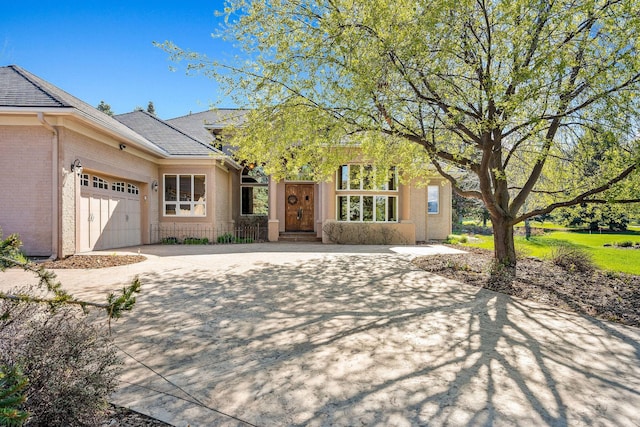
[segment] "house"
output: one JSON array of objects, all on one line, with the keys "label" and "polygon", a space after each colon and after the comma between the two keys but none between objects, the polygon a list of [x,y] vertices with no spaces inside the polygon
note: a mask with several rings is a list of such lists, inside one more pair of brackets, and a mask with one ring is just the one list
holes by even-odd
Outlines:
[{"label": "house", "polygon": [[130,246],[204,236],[211,241],[232,231],[240,225],[255,225],[264,231],[264,240],[276,241],[289,237],[311,236],[324,242],[353,243],[403,243],[446,238],[451,229],[451,191],[448,185],[435,179],[426,187],[399,184],[394,176],[380,189],[357,179],[358,174],[373,170],[373,166],[354,163],[342,166],[332,182],[320,183],[307,180],[303,175],[289,181],[277,182],[264,175],[258,165],[241,165],[217,136],[231,122],[242,123],[243,110],[214,110],[163,120],[141,110],[112,117],[25,70],[17,66],[0,66],[0,227],[5,234],[20,233],[27,255],[59,258],[86,251]]},{"label": "house", "polygon": [[[274,241],[289,238],[298,239],[310,234],[325,243],[380,244],[412,244],[420,241],[445,240],[452,230],[452,194],[449,182],[435,175],[427,185],[401,184],[393,171],[386,185],[379,188],[359,177],[375,172],[375,166],[354,162],[340,167],[330,182],[315,182],[305,178],[303,174],[280,183],[260,173],[260,169],[254,165],[246,165],[240,175],[235,192],[240,194],[233,207],[233,215],[237,223],[245,223],[249,220],[262,220],[261,224],[268,227],[268,241]],[[166,121],[201,139],[209,138],[211,143],[220,145],[221,150],[231,153],[218,137],[229,123],[236,125],[243,123],[243,110],[211,110]],[[264,209],[256,211],[257,205]]]},{"label": "house", "polygon": [[162,225],[170,223],[173,229],[205,225],[214,230],[226,230],[234,224],[228,201],[232,196],[232,180],[239,172],[240,166],[228,156],[212,147],[145,113],[137,112],[113,118],[71,95],[17,66],[7,66],[0,68],[0,224],[4,234],[20,233],[26,254],[37,256],[65,257],[79,252],[152,243],[158,239],[151,234]]}]

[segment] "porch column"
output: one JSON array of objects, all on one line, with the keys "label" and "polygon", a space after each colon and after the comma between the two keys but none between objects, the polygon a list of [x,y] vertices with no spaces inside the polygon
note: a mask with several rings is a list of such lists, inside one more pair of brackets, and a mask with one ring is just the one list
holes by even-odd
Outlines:
[{"label": "porch column", "polygon": [[316,213],[315,219],[316,225],[315,223],[316,236],[322,238],[322,224],[325,217],[325,206],[326,206],[324,198],[324,183],[318,183],[314,185],[317,189],[316,207],[314,205],[314,210]]},{"label": "porch column", "polygon": [[269,195],[268,200],[269,200],[268,205],[269,218],[268,223],[268,241],[273,242],[277,242],[279,238],[279,221],[277,217],[277,182],[269,175],[268,190]]},{"label": "porch column", "polygon": [[399,190],[400,205],[399,220],[402,223],[411,223],[411,189],[409,185],[400,185]]},{"label": "porch column", "polygon": [[408,183],[407,185],[400,185],[399,190],[400,206],[398,230],[402,238],[402,242],[405,244],[416,244],[416,230],[414,222],[411,218],[411,187]]}]

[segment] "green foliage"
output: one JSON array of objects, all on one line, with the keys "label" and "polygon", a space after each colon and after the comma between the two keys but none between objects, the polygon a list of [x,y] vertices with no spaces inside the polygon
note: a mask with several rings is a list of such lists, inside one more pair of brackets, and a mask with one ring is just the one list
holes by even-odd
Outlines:
[{"label": "green foliage", "polygon": [[124,286],[120,294],[110,293],[107,298],[106,311],[107,309],[109,321],[112,319],[118,319],[122,316],[123,312],[130,311],[132,310],[136,302],[135,294],[139,293],[141,288],[141,284],[137,276],[129,286]]},{"label": "green foliage", "polygon": [[124,287],[120,295],[109,295],[106,303],[97,303],[77,299],[63,289],[61,283],[56,280],[56,274],[28,261],[21,253],[19,249],[22,244],[18,236],[14,234],[3,240],[2,230],[0,228],[0,272],[9,267],[16,266],[33,273],[38,279],[38,288],[47,292],[46,296],[38,296],[27,294],[13,294],[0,291],[0,299],[45,304],[49,305],[52,310],[64,305],[76,305],[85,310],[89,307],[95,307],[103,309],[107,312],[109,319],[119,318],[123,311],[130,311],[135,303],[135,294],[139,293],[141,285],[137,277],[129,285]]},{"label": "green foliage", "polygon": [[606,228],[612,231],[625,231],[629,223],[629,219],[626,207],[621,205],[589,205],[587,206],[578,206],[558,210],[554,216],[555,220],[568,227],[583,226],[592,231],[596,231],[602,228]]},{"label": "green foliage", "polygon": [[187,237],[183,239],[183,244],[190,245],[205,245],[209,243],[209,238],[205,238]]},{"label": "green foliage", "polygon": [[[550,258],[553,249],[560,246],[567,246],[580,248],[590,254],[595,265],[599,268],[609,271],[640,275],[640,250],[623,249],[617,247],[617,243],[640,238],[640,233],[636,232],[616,233],[555,232],[550,232],[540,236],[534,236],[528,241],[521,237],[515,237],[516,251],[526,252],[528,256],[534,256],[540,258]],[[477,241],[470,242],[465,245],[491,250],[494,248],[492,239],[485,236],[476,236]]]},{"label": "green foliage", "polygon": [[22,425],[27,420],[29,413],[20,409],[26,398],[23,393],[28,384],[28,380],[24,375],[19,367],[15,366],[10,367],[5,365],[0,365],[0,426],[13,427],[17,427]]},{"label": "green foliage", "polygon": [[246,238],[236,237],[231,233],[225,233],[223,234],[218,236],[217,239],[217,243],[221,244],[238,243],[253,243],[254,239],[250,238]]},{"label": "green foliage", "polygon": [[22,242],[17,234],[12,234],[3,240],[2,229],[0,229],[0,271],[3,271],[7,268],[12,267],[17,263],[26,263],[27,261],[26,257],[21,253],[20,249]]},{"label": "green foliage", "polygon": [[489,212],[479,199],[466,198],[454,193],[452,199],[452,206],[455,216],[454,221],[461,224],[463,219],[474,219],[482,222],[482,227],[487,227],[487,222],[490,218]]},{"label": "green foliage", "polygon": [[105,100],[101,100],[99,104],[96,108],[100,111],[101,111],[110,116],[113,116],[114,114],[115,113],[111,110],[111,106],[108,104],[103,101]]},{"label": "green foliage", "polygon": [[217,243],[221,243],[223,244],[227,243],[231,243],[235,242],[235,238],[233,234],[231,233],[224,233],[226,234],[219,235],[217,238]]},{"label": "green foliage", "polygon": [[458,235],[452,234],[447,236],[447,240],[446,238],[443,243],[450,244],[464,244],[468,242],[468,236],[464,235]]},{"label": "green foliage", "polygon": [[236,238],[236,243],[243,243],[245,244],[252,243],[255,241],[251,238]]},{"label": "green foliage", "polygon": [[[528,217],[547,214],[559,207],[628,200],[630,182],[637,182],[640,149],[631,131],[640,117],[640,56],[635,54],[640,48],[640,4],[634,0],[608,2],[560,0],[552,2],[517,0],[464,1],[436,0],[430,2],[343,0],[330,1],[304,0],[289,2],[230,0],[225,7],[226,25],[218,35],[242,47],[247,60],[219,63],[166,42],[160,45],[176,60],[187,60],[189,72],[203,72],[217,79],[239,105],[252,109],[242,126],[230,126],[230,141],[237,146],[237,157],[263,163],[265,171],[281,181],[309,167],[312,179],[331,179],[339,165],[357,158],[381,167],[398,166],[403,180],[425,181],[434,170],[446,178],[465,197],[481,200],[502,234]],[[497,242],[506,261],[515,259],[507,238]]]},{"label": "green foliage", "polygon": [[161,242],[163,244],[167,244],[174,245],[179,243],[177,238],[175,237],[165,237],[167,238],[163,238]]}]

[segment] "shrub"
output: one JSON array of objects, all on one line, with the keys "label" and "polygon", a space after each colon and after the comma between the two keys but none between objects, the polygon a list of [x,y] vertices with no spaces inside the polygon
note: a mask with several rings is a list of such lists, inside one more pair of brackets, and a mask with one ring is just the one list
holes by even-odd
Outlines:
[{"label": "shrub", "polygon": [[162,244],[178,244],[178,239],[175,237],[167,237],[162,239]]},{"label": "shrub", "polygon": [[323,229],[323,235],[329,242],[337,244],[353,244],[376,245],[403,244],[407,244],[405,237],[396,229],[390,224],[366,222],[364,223],[352,223],[337,221],[324,224]]},{"label": "shrub", "polygon": [[40,426],[63,425],[98,425],[102,417],[108,395],[116,389],[120,365],[116,350],[106,332],[90,322],[81,309],[63,305],[52,312],[47,305],[0,300],[0,364],[10,368],[21,367],[28,382],[23,392],[27,399],[22,408],[31,414],[26,425]]},{"label": "shrub", "polygon": [[235,242],[235,239],[233,234],[231,233],[226,233],[217,237],[217,242],[220,243],[231,243]]},{"label": "shrub", "polygon": [[183,241],[183,244],[188,245],[205,245],[209,242],[208,238],[185,237]]},{"label": "shrub", "polygon": [[236,240],[235,238],[235,243],[252,243],[255,241],[251,238],[237,238]]},{"label": "shrub", "polygon": [[463,244],[468,242],[468,236],[464,235],[461,235],[449,234],[443,243],[448,244]]},{"label": "shrub", "polygon": [[551,255],[552,262],[570,272],[578,272],[587,273],[593,271],[595,267],[589,253],[577,248],[568,246],[558,246],[552,250]]},{"label": "shrub", "polygon": [[620,241],[622,242],[617,242],[616,241],[615,246],[625,248],[633,247],[633,242],[631,241]]}]

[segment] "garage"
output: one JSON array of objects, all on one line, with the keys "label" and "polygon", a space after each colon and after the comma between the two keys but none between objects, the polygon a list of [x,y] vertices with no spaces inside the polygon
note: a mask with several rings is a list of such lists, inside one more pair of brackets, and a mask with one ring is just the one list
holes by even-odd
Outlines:
[{"label": "garage", "polygon": [[141,244],[141,211],[139,191],[139,186],[126,180],[109,178],[97,175],[83,174],[81,178],[80,217],[80,238],[79,248],[80,252],[95,250],[102,250],[137,245]]}]

